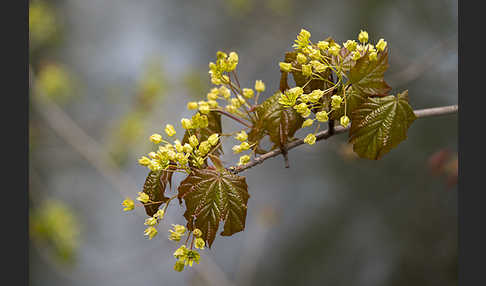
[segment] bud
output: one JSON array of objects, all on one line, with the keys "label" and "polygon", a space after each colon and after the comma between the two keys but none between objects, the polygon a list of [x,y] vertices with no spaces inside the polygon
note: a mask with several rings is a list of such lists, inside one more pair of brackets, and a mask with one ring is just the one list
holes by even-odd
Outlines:
[{"label": "bud", "polygon": [[281,71],[286,72],[290,72],[292,67],[291,63],[280,62],[279,64],[280,68]]},{"label": "bud", "polygon": [[143,157],[138,160],[138,161],[140,165],[144,166],[148,166],[151,162],[152,161],[148,158],[144,156],[141,156]]},{"label": "bud", "polygon": [[153,217],[148,217],[150,218],[145,219],[144,225],[153,226],[157,224],[157,219]]},{"label": "bud", "polygon": [[187,130],[187,129],[191,129],[193,127],[192,124],[191,120],[186,118],[183,118],[181,121],[182,127]]},{"label": "bud", "polygon": [[355,61],[361,58],[361,53],[357,50],[353,52],[352,55],[352,60],[356,60]]},{"label": "bud", "polygon": [[184,270],[185,264],[183,261],[178,260],[175,264],[174,266],[174,270],[178,272],[182,272]]},{"label": "bud", "polygon": [[124,211],[130,211],[134,209],[134,202],[131,198],[127,197],[121,204],[125,207],[123,210]]},{"label": "bud", "polygon": [[170,137],[176,134],[176,132],[174,126],[170,124],[167,124],[165,128],[165,130],[166,134]]},{"label": "bud", "polygon": [[312,66],[310,64],[306,65],[304,65],[306,64],[302,65],[302,74],[306,77],[308,77],[312,75]]},{"label": "bud", "polygon": [[349,117],[345,115],[346,116],[342,116],[340,119],[340,123],[343,127],[347,127],[350,121]]},{"label": "bud", "polygon": [[317,45],[319,49],[324,50],[328,49],[329,45],[329,42],[325,41],[319,41]]},{"label": "bud", "polygon": [[194,110],[198,108],[198,106],[197,102],[188,102],[187,105],[187,109],[192,110]]},{"label": "bud", "polygon": [[219,89],[219,93],[226,99],[228,99],[231,95],[230,91],[227,87],[223,86],[222,85]]},{"label": "bud", "polygon": [[331,46],[328,50],[331,55],[338,56],[339,54],[340,48],[338,46],[332,45],[334,46]]},{"label": "bud", "polygon": [[357,46],[357,42],[353,40],[349,40],[347,41],[343,44],[346,49],[351,52],[355,51]]},{"label": "bud", "polygon": [[202,249],[204,249],[205,245],[205,241],[201,238],[200,239],[199,237],[195,239],[194,244],[195,248]]},{"label": "bud", "polygon": [[376,49],[379,51],[384,51],[385,47],[386,49],[387,44],[386,40],[385,42],[383,38],[381,38],[376,45]]},{"label": "bud", "polygon": [[308,119],[304,121],[302,125],[302,128],[304,128],[312,125],[314,121],[313,119]]},{"label": "bud", "polygon": [[328,115],[326,111],[321,111],[316,113],[316,119],[320,122],[327,122],[329,118],[328,119]]},{"label": "bud", "polygon": [[189,143],[192,147],[196,148],[195,147],[199,145],[199,142],[196,136],[195,135],[191,135],[189,138]]},{"label": "bud", "polygon": [[247,88],[243,88],[243,96],[247,98],[252,98],[254,95],[254,91],[251,89]]},{"label": "bud", "polygon": [[306,63],[307,59],[305,55],[301,53],[298,53],[297,56],[297,61],[299,64],[303,64]]},{"label": "bud", "polygon": [[155,133],[150,136],[150,141],[156,144],[159,144],[162,140],[162,136],[159,134]]},{"label": "bud", "polygon": [[243,142],[240,144],[240,148],[242,151],[247,150],[251,147],[250,146],[248,142]]},{"label": "bud", "polygon": [[200,229],[197,228],[193,230],[193,235],[196,237],[201,237],[202,233]]},{"label": "bud", "polygon": [[314,134],[310,133],[305,137],[304,142],[310,145],[313,145],[314,144],[316,140],[316,136]]},{"label": "bud", "polygon": [[185,143],[183,147],[183,151],[186,153],[191,153],[193,151],[193,147],[187,143]]},{"label": "bud", "polygon": [[365,31],[361,30],[358,36],[358,38],[359,42],[364,43],[368,42],[368,33]]},{"label": "bud", "polygon": [[372,52],[370,53],[369,54],[369,60],[372,61],[376,61],[377,59],[377,52]]},{"label": "bud", "polygon": [[158,232],[157,229],[152,226],[148,227],[144,232],[144,234],[146,237],[147,235],[150,240],[157,235]]},{"label": "bud", "polygon": [[259,80],[256,80],[255,85],[255,89],[257,92],[261,92],[265,91],[265,83],[264,85],[263,81]]},{"label": "bud", "polygon": [[142,192],[138,192],[138,196],[139,195],[136,199],[141,202],[143,203],[147,203],[149,201],[149,197],[146,193]]},{"label": "bud", "polygon": [[215,133],[216,134],[212,134],[211,137],[210,135],[207,141],[212,145],[214,146],[217,145],[219,139],[219,135]]},{"label": "bud", "polygon": [[243,130],[239,133],[238,133],[236,137],[234,138],[240,141],[245,141],[249,138],[248,137],[247,133]]},{"label": "bud", "polygon": [[238,165],[239,166],[243,165],[249,162],[250,160],[250,156],[248,155],[244,155],[240,157]]}]

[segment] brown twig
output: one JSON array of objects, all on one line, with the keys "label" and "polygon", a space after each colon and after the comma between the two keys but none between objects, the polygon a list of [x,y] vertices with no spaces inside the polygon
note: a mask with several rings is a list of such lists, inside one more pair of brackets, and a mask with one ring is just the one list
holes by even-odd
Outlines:
[{"label": "brown twig", "polygon": [[[434,116],[444,115],[456,113],[458,110],[458,105],[450,105],[452,106],[447,106],[432,108],[416,110],[414,111],[415,115],[419,118]],[[256,158],[248,164],[236,167],[229,168],[235,174],[236,174],[253,167],[262,163],[266,160],[279,155],[282,153],[281,149],[276,149],[266,153]],[[336,126],[333,133],[331,133],[327,130],[322,131],[316,134],[316,141],[324,140],[334,135],[338,134],[343,133],[349,130],[349,127]],[[303,139],[298,139],[286,145],[286,151],[290,150],[299,146],[305,144]]]}]

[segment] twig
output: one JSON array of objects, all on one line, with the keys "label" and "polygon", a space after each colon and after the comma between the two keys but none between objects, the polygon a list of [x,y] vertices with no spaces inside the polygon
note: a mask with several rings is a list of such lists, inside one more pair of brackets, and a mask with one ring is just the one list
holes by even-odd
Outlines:
[{"label": "twig", "polygon": [[218,109],[216,110],[214,110],[214,111],[224,115],[235,120],[236,121],[240,123],[248,128],[251,128],[251,125],[250,125],[246,122],[235,116],[222,110]]},{"label": "twig", "polygon": [[[444,115],[456,113],[458,110],[458,105],[450,105],[452,106],[447,106],[417,110],[413,111],[418,118],[434,116]],[[253,167],[262,163],[266,160],[270,158],[275,157],[281,154],[283,152],[279,149],[275,149],[256,158],[251,162],[245,165],[234,167],[230,170],[235,174],[236,174]],[[316,134],[316,141],[324,140],[334,135],[338,134],[343,133],[349,130],[349,127],[336,126],[333,133],[331,133],[327,130],[322,131]],[[286,151],[290,150],[298,146],[305,144],[303,139],[298,139],[286,145]]]}]

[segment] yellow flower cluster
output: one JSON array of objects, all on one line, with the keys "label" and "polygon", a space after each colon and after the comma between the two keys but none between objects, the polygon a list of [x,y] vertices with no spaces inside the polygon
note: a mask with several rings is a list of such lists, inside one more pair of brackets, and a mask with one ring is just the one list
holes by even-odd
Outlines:
[{"label": "yellow flower cluster", "polygon": [[[192,249],[193,245],[195,248],[203,250],[206,244],[202,237],[202,232],[197,228],[192,231],[193,238],[190,249],[187,248],[186,244],[181,245],[173,254],[177,261],[174,266],[174,270],[180,272],[184,270],[184,267],[188,265],[191,267],[195,261],[198,265],[200,260],[200,255],[197,251]],[[170,230],[171,234],[169,238],[174,241],[180,241],[181,237],[186,231],[185,227],[180,225],[173,225],[174,230]],[[189,240],[189,236],[187,240]]]},{"label": "yellow flower cluster", "polygon": [[[302,29],[298,35],[293,46],[296,50],[296,56],[294,61],[288,62],[280,62],[279,67],[282,72],[292,72],[301,73],[308,81],[304,86],[312,80],[328,80],[323,77],[322,73],[329,69],[338,76],[338,81],[325,90],[316,89],[307,94],[304,93],[303,87],[296,87],[286,90],[280,94],[279,103],[285,107],[295,109],[302,117],[307,119],[302,123],[302,128],[312,126],[315,121],[320,122],[327,122],[329,119],[329,114],[334,111],[340,109],[343,102],[345,103],[344,114],[340,119],[340,124],[345,127],[349,126],[350,120],[346,113],[346,99],[345,92],[349,85],[345,81],[346,77],[343,70],[345,61],[349,61],[344,58],[349,56],[354,62],[366,55],[369,61],[377,61],[379,53],[385,51],[387,43],[384,39],[380,39],[375,46],[369,42],[369,34],[365,31],[361,30],[358,36],[358,41],[354,40],[348,40],[342,43],[343,47],[330,38],[313,44],[310,39],[311,35],[309,31]],[[309,133],[304,140],[305,143],[312,145],[316,140],[315,135],[319,126],[314,133]],[[324,106],[323,96],[333,94],[331,97],[330,107]],[[313,112],[315,113],[315,118],[308,118]],[[339,89],[342,93],[335,94]]]}]

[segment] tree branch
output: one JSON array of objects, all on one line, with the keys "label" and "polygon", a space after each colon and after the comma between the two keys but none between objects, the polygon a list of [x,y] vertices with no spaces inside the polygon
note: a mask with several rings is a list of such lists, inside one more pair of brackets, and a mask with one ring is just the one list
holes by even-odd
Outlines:
[{"label": "tree branch", "polygon": [[[416,110],[414,111],[415,115],[419,118],[444,115],[456,113],[458,110],[458,105],[450,105],[452,106],[447,106],[432,108]],[[253,167],[262,163],[266,160],[270,158],[275,157],[281,154],[283,152],[279,149],[275,149],[256,158],[248,164],[236,167],[229,168],[235,175],[245,170]],[[324,140],[329,138],[334,135],[338,134],[343,133],[349,130],[349,127],[336,126],[332,133],[327,130],[321,131],[316,134],[316,141]],[[290,150],[301,145],[305,144],[303,139],[298,139],[286,145],[286,150]]]}]

